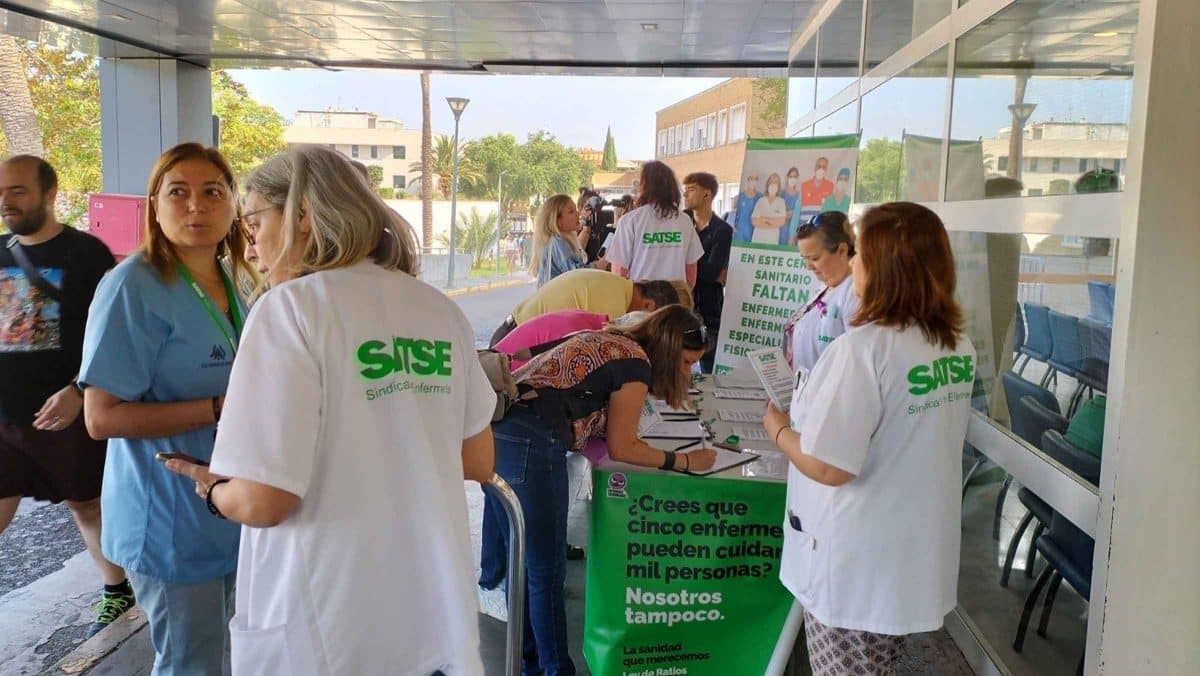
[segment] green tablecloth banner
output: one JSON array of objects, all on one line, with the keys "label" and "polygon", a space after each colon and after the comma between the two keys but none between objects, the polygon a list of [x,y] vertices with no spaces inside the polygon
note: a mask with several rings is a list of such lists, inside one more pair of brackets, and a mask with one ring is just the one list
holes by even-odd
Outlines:
[{"label": "green tablecloth banner", "polygon": [[768,663],[793,600],[778,578],[782,542],[786,485],[780,483],[596,470],[588,562],[584,654],[592,671],[599,676],[652,676],[762,674]]}]

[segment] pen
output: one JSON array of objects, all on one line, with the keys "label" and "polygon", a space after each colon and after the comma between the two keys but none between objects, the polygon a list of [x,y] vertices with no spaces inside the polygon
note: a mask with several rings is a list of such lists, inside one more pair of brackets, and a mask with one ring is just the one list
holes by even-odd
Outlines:
[{"label": "pen", "polygon": [[673,452],[677,452],[696,445],[696,444],[701,443],[704,439],[696,439],[698,440],[693,440],[686,443],[673,449],[672,453]]}]

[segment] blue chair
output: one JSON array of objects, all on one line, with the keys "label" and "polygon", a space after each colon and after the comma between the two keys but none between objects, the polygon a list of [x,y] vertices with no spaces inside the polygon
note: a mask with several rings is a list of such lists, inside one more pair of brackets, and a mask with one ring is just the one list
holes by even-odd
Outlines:
[{"label": "blue chair", "polygon": [[1025,361],[1017,372],[1021,376],[1031,360],[1047,363],[1051,355],[1053,347],[1053,341],[1049,323],[1049,308],[1044,305],[1027,302],[1023,304],[1025,312],[1025,338],[1019,352],[1027,357]]},{"label": "blue chair", "polygon": [[[1056,399],[1048,406],[1043,404],[1047,399],[1029,395],[1020,397],[1016,409],[1010,410],[1015,428],[1020,428],[1025,441],[1041,440],[1047,430],[1065,432],[1069,422],[1059,414]],[[1007,587],[1019,544],[1029,526],[1034,525],[1031,543],[1035,543],[1051,522],[1053,511],[1049,504],[1027,488],[1023,487],[1018,491],[1018,499],[1027,510],[1009,543],[1000,581],[1001,587]],[[1025,576],[1032,579],[1037,551],[1032,545],[1026,557]]]},{"label": "blue chair", "polygon": [[1026,329],[1024,319],[1018,306],[1015,313],[1014,322],[1014,369],[1021,356],[1026,356],[1027,362],[1029,357],[1022,352],[1026,340]]},{"label": "blue chair", "polygon": [[[1060,409],[1057,399],[1053,393],[1020,377],[1012,372],[1002,373],[1002,384],[1011,421],[1012,432],[1027,442],[1035,445],[1040,438],[1042,429],[1034,426],[1035,420],[1027,413],[1029,409],[1021,404],[1022,397],[1031,397],[1045,408],[1058,413]],[[1013,478],[1009,475],[1002,486],[997,498],[993,522],[993,540],[999,540],[1002,511],[1008,490]]]},{"label": "blue chair", "polygon": [[[1047,386],[1051,379],[1057,384],[1057,374],[1062,373],[1077,380],[1077,373],[1083,358],[1083,351],[1078,328],[1078,317],[1050,310],[1048,314],[1050,330],[1053,343],[1052,351],[1048,363],[1051,368],[1047,373],[1049,378],[1043,378],[1043,386]],[[1082,391],[1082,387],[1078,387],[1071,399],[1072,404],[1068,408],[1067,416],[1069,417],[1074,405],[1075,398]]]},{"label": "blue chair", "polygon": [[[1032,614],[1042,590],[1049,586],[1037,632],[1040,637],[1046,637],[1050,614],[1058,590],[1064,578],[1084,599],[1090,599],[1095,540],[1056,511],[1052,516],[1048,531],[1036,541],[1035,547],[1048,563],[1036,582],[1025,603],[1013,647],[1016,652],[1021,652]],[[1055,430],[1048,430],[1041,441],[1043,451],[1088,482],[1098,485],[1101,463],[1099,458],[1076,447]],[[1079,662],[1079,672],[1082,673],[1083,656]]]},{"label": "blue chair", "polygon": [[1089,310],[1088,318],[1108,326],[1112,325],[1114,312],[1115,294],[1115,286],[1109,283],[1094,281],[1087,281],[1090,309]]},{"label": "blue chair", "polygon": [[1111,328],[1091,319],[1085,318],[1078,321],[1078,330],[1083,356],[1076,376],[1077,380],[1093,392],[1106,393],[1106,388],[1109,370],[1109,358],[1111,339]]}]

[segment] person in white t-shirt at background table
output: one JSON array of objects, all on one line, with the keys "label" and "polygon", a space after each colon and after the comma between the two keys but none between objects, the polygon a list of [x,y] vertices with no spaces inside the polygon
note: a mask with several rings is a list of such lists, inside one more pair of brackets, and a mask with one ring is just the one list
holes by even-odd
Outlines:
[{"label": "person in white t-shirt at background table", "polygon": [[859,298],[854,292],[851,261],[855,254],[854,234],[847,216],[840,212],[822,212],[797,229],[797,247],[807,266],[825,287],[788,319],[784,326],[782,350],[794,373],[811,371],[821,353],[839,336],[845,332],[849,320],[858,310]]},{"label": "person in white t-shirt at background table", "polygon": [[461,480],[487,481],[493,475],[494,449],[490,425],[496,397],[476,358],[472,327],[457,306],[436,289],[416,279],[416,243],[411,229],[397,223],[384,203],[339,154],[320,146],[303,146],[269,160],[247,180],[245,226],[273,286],[253,307],[236,359],[210,468],[172,459],[167,468],[192,478],[212,514],[243,524],[236,584],[236,614],[231,624],[233,674],[482,674],[467,506]]},{"label": "person in white t-shirt at background table", "polygon": [[680,210],[682,197],[679,184],[670,166],[658,161],[651,161],[642,166],[635,208],[621,218],[606,256],[614,272],[634,281],[657,279],[672,280],[685,280],[689,289],[695,286],[698,262],[703,255],[703,247],[690,218]]},{"label": "person in white t-shirt at background table", "polygon": [[802,605],[811,667],[817,676],[851,673],[892,674],[905,634],[937,630],[956,603],[960,548],[961,457],[974,383],[975,350],[963,330],[963,311],[954,299],[956,274],[946,229],[933,211],[913,203],[888,203],[872,209],[863,217],[857,255],[853,259],[854,284],[862,306],[850,321],[851,329],[822,353],[810,375],[796,386],[789,417],[770,405],[763,419],[767,432],[790,460],[780,579]]}]

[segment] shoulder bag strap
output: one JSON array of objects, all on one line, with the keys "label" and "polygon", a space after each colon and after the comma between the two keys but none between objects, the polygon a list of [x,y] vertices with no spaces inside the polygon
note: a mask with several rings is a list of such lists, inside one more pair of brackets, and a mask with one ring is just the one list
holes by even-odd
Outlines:
[{"label": "shoulder bag strap", "polygon": [[52,284],[42,276],[29,258],[17,239],[15,234],[8,241],[7,246],[17,263],[29,281],[45,295],[61,304],[64,299],[62,290]]}]

